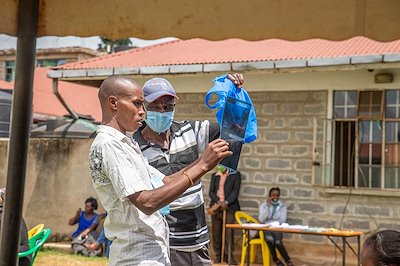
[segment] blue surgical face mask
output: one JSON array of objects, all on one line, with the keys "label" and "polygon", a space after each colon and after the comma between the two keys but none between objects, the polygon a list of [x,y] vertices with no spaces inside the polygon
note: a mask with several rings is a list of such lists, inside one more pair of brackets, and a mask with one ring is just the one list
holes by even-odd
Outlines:
[{"label": "blue surgical face mask", "polygon": [[154,131],[158,133],[163,133],[167,131],[170,127],[172,123],[174,115],[174,112],[163,112],[163,113],[152,111],[147,111],[145,120],[147,125]]}]

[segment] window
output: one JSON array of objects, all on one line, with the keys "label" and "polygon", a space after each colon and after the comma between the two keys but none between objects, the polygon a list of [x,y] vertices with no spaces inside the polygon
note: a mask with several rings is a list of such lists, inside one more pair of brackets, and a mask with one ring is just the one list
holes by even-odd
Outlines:
[{"label": "window", "polygon": [[314,134],[323,136],[322,138],[314,137],[314,148],[315,152],[313,166],[314,184],[319,185],[342,187],[394,189],[400,188],[400,90],[364,91],[355,91],[334,91],[333,96],[333,118],[319,123],[315,123]]},{"label": "window", "polygon": [[42,60],[37,60],[37,66],[40,67],[45,67],[58,66],[66,63],[65,59],[40,59]]},{"label": "window", "polygon": [[15,77],[15,61],[6,61],[5,72],[5,80],[9,82],[14,81]]},{"label": "window", "polygon": [[11,92],[2,90],[0,90],[0,137],[8,137],[9,135],[10,125],[11,105],[11,99],[12,97]]}]

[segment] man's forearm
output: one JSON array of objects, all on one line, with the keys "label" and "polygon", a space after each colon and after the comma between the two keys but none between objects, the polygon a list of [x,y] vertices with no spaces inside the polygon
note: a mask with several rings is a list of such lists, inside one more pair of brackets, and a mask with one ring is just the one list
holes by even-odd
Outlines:
[{"label": "man's forearm", "polygon": [[160,187],[156,189],[138,192],[128,197],[133,204],[143,212],[147,214],[151,214],[173,201],[177,198],[184,192],[194,183],[198,180],[206,173],[208,169],[203,167],[201,164],[197,163],[194,166],[186,168],[170,176],[165,176],[164,181],[165,185]]}]

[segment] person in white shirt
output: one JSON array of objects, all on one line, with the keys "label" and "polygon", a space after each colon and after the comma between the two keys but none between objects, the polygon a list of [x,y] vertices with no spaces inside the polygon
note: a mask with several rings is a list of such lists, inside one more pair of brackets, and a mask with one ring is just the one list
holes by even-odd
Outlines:
[{"label": "person in white shirt", "polygon": [[93,184],[99,198],[108,215],[104,224],[106,237],[113,242],[110,250],[109,265],[170,265],[168,250],[168,226],[163,215],[158,211],[163,207],[174,200],[198,180],[203,175],[218,164],[222,158],[232,155],[227,142],[221,138],[209,143],[202,157],[180,171],[170,176],[166,176],[148,164],[147,160],[142,154],[138,145],[128,134],[134,132],[141,126],[145,113],[143,106],[144,96],[141,88],[135,81],[123,76],[115,75],[109,77],[102,83],[98,94],[102,110],[102,125],[98,127],[97,134],[91,146],[89,154],[89,163]]}]

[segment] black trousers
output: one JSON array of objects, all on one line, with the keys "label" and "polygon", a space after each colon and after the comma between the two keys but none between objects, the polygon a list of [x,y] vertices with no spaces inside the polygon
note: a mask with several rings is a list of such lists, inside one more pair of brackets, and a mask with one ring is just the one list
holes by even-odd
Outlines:
[{"label": "black trousers", "polygon": [[[212,229],[213,249],[217,259],[220,259],[222,254],[222,240],[223,218],[223,211],[219,210],[218,210],[217,214],[213,216],[212,217]],[[233,234],[232,229],[226,229],[225,234],[225,249],[224,247],[225,258],[229,257],[228,256],[228,242],[227,240],[230,235],[231,237],[232,249],[230,250],[231,256],[233,259],[233,254],[234,238]],[[234,223],[235,219],[234,217],[234,213],[231,213],[227,211],[226,214],[226,223]]]},{"label": "black trousers", "polygon": [[276,232],[270,232],[264,231],[264,236],[270,251],[272,257],[274,261],[277,261],[278,259],[276,252],[276,247],[286,262],[287,262],[291,260],[288,254],[286,249],[283,244],[282,237],[282,233]]}]

